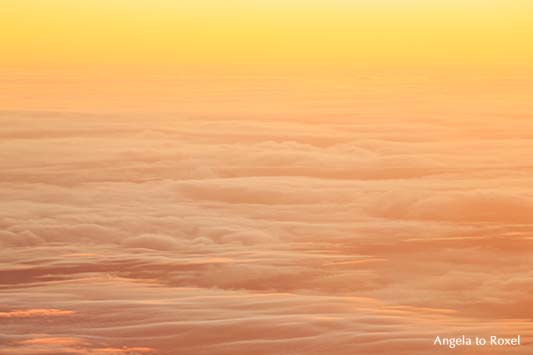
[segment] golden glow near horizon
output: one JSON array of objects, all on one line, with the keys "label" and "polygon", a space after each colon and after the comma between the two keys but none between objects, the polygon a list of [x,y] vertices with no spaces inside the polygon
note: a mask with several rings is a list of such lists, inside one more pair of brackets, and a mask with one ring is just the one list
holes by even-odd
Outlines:
[{"label": "golden glow near horizon", "polygon": [[400,67],[404,66],[427,67],[526,67],[533,62],[533,25],[530,18],[533,2],[520,0],[500,1],[394,1],[390,0],[366,1],[299,1],[230,1],[204,0],[200,1],[140,0],[131,1],[3,0],[0,16],[0,40],[2,47],[0,62],[3,67],[21,70],[58,68],[151,67],[167,68],[216,67],[236,70],[317,66],[328,68],[343,67]]}]

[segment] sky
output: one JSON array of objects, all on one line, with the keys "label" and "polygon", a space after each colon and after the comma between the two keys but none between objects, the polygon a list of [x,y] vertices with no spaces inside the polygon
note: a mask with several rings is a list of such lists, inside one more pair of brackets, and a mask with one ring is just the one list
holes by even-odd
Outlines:
[{"label": "sky", "polygon": [[[130,0],[0,0],[0,355],[249,355],[331,355],[524,354],[531,354],[533,334],[533,238],[533,109],[533,30],[531,1],[303,0],[210,1]],[[434,345],[435,336],[522,336],[522,346],[450,348]]]},{"label": "sky", "polygon": [[529,67],[533,58],[533,26],[529,18],[533,5],[527,0],[491,1],[459,1],[379,0],[375,1],[317,0],[312,1],[216,0],[184,1],[159,0],[151,1],[135,0],[89,1],[47,0],[2,0],[1,26],[2,56],[0,64],[16,69],[41,71],[66,69],[75,70],[90,69],[159,71],[184,69],[190,74],[196,70],[220,70],[227,73],[295,70],[300,67],[333,69],[340,65],[348,67],[403,67],[407,66],[440,67]]},{"label": "sky", "polygon": [[[201,102],[219,94],[219,102],[229,95],[242,104],[227,108],[233,113],[259,113],[270,107],[306,106],[308,97],[321,97],[327,92],[360,92],[368,89],[359,85],[368,76],[379,76],[388,83],[382,85],[384,92],[410,76],[461,95],[464,87],[472,87],[472,81],[481,90],[498,90],[504,78],[511,80],[531,80],[533,57],[533,25],[529,19],[533,4],[527,0],[491,1],[458,1],[380,0],[376,1],[316,0],[312,1],[214,0],[186,1],[156,0],[71,1],[63,0],[1,0],[0,41],[2,52],[0,59],[0,88],[3,92],[0,103],[4,109],[92,111],[153,111],[201,113],[205,106]],[[177,98],[183,98],[178,106],[173,103]]]}]

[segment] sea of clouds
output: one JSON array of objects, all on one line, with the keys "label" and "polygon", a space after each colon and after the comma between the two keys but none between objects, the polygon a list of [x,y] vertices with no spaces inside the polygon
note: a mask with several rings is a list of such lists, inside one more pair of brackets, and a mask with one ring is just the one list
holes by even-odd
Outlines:
[{"label": "sea of clouds", "polygon": [[[513,354],[532,352],[527,339],[533,336],[533,258],[533,129],[527,117],[465,116],[455,120],[447,117],[395,119],[363,116],[339,119],[288,120],[283,117],[265,119],[168,115],[84,114],[70,112],[4,111],[0,115],[0,355],[131,354],[191,355],[298,354],[425,354],[451,351],[432,346],[435,335],[521,335],[527,345],[513,350]],[[492,349],[465,349],[469,354],[484,353]]]}]

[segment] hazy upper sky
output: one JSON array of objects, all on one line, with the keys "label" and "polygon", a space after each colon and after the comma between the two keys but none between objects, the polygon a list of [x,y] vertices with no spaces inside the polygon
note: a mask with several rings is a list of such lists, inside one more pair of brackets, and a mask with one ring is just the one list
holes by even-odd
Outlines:
[{"label": "hazy upper sky", "polygon": [[[532,78],[533,48],[533,24],[529,17],[533,9],[533,2],[524,0],[492,1],[431,1],[403,0],[353,1],[341,0],[235,1],[202,0],[196,1],[146,0],[80,1],[58,0],[0,0],[0,41],[2,48],[0,59],[0,105],[3,109],[93,111],[167,111],[205,114],[207,109],[230,114],[242,113],[260,115],[272,112],[315,112],[326,96],[354,108],[354,100],[364,100],[361,95],[353,98],[353,93],[382,94],[389,100],[400,100],[406,89],[405,79],[425,86],[430,95],[445,95],[445,100],[433,100],[433,104],[449,109],[451,95],[461,99],[468,89],[500,97],[501,91],[511,100],[502,101],[512,107],[529,91],[530,85],[502,85],[501,77],[524,81]],[[369,75],[376,76],[371,87],[365,77]],[[337,101],[332,109],[339,110]]]},{"label": "hazy upper sky", "polygon": [[165,70],[223,70],[227,73],[257,72],[268,73],[305,68],[312,72],[342,67],[444,67],[461,68],[524,67],[533,63],[533,24],[530,19],[533,3],[525,0],[488,1],[354,0],[275,1],[257,0],[210,0],[188,1],[156,0],[104,0],[82,1],[58,0],[1,0],[0,20],[1,66],[17,69],[43,71],[54,69],[92,70],[106,68],[128,70],[158,71]]}]

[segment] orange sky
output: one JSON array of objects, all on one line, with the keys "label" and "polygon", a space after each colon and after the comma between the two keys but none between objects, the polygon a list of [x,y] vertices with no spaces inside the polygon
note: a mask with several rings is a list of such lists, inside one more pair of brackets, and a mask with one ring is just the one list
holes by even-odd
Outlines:
[{"label": "orange sky", "polygon": [[[374,94],[396,92],[389,99],[401,94],[403,80],[410,77],[428,88],[432,95],[435,91],[460,96],[464,90],[501,90],[502,80],[521,80],[521,84],[512,88],[513,94],[524,95],[523,90],[532,86],[523,82],[532,79],[533,47],[533,24],[529,18],[533,3],[525,0],[494,1],[346,0],[325,1],[207,0],[194,1],[148,0],[79,1],[59,0],[3,0],[0,15],[0,73],[1,107],[5,109],[108,111],[126,110],[198,112],[209,106],[230,113],[301,111],[311,100],[335,93],[346,98],[366,90]],[[369,86],[368,75],[373,77],[374,86]]]},{"label": "orange sky", "polygon": [[85,71],[108,69],[154,71],[169,70],[188,73],[210,69],[225,73],[260,72],[267,75],[282,71],[306,68],[313,71],[343,67],[398,67],[505,68],[529,66],[533,61],[533,25],[530,19],[533,3],[525,0],[494,1],[392,0],[367,1],[325,0],[303,1],[232,0],[228,1],[210,0],[188,1],[154,0],[73,1],[63,0],[3,0],[0,20],[1,66],[19,71],[44,72],[54,69]]},{"label": "orange sky", "polygon": [[0,90],[5,93],[0,99],[2,109],[94,111],[142,111],[200,112],[208,107],[229,113],[312,112],[309,100],[323,102],[324,95],[348,98],[366,92],[386,95],[391,100],[401,97],[405,79],[416,81],[430,91],[428,95],[446,93],[436,106],[449,105],[450,96],[462,97],[464,91],[498,91],[486,94],[500,96],[502,80],[521,81],[509,91],[505,86],[505,95],[522,97],[531,85],[533,57],[533,24],[528,16],[533,11],[533,3],[525,0],[494,1],[346,0],[283,1],[249,0],[204,0],[196,1],[146,0],[80,1],[58,0],[3,0],[0,15]]}]

